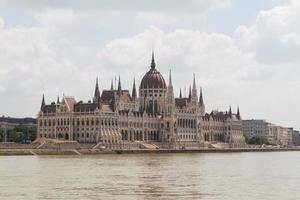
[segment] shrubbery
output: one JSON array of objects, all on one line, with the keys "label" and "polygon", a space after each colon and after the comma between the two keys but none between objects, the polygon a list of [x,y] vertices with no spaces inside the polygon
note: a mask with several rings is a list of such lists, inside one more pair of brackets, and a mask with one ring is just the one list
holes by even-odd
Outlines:
[{"label": "shrubbery", "polygon": [[[7,142],[18,142],[16,143],[24,142],[28,142],[33,141],[37,138],[36,137],[37,132],[35,127],[29,127],[22,125],[18,125],[20,126],[16,126],[14,129],[10,130],[7,130]],[[3,141],[4,135],[4,131],[2,130],[0,130],[0,141]]]},{"label": "shrubbery", "polygon": [[260,145],[265,144],[269,145],[270,144],[267,138],[263,136],[257,136],[249,137],[248,135],[244,134],[245,140],[247,144],[253,144]]}]

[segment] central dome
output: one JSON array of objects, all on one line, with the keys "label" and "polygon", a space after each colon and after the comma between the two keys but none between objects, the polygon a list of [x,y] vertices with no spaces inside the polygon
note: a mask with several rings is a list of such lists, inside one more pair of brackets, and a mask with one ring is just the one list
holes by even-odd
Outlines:
[{"label": "central dome", "polygon": [[166,84],[164,79],[160,72],[155,69],[156,65],[154,59],[154,55],[152,52],[152,57],[151,68],[144,76],[142,79],[140,86],[141,89],[148,88],[160,88],[164,89],[166,88]]}]

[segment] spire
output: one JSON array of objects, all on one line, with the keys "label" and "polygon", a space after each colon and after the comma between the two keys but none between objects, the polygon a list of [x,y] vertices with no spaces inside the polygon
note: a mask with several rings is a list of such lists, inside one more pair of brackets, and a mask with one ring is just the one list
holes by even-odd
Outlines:
[{"label": "spire", "polygon": [[60,104],[60,101],[59,96],[58,94],[57,100],[57,104]]},{"label": "spire", "polygon": [[180,87],[180,89],[179,97],[181,100],[182,96],[182,91]]},{"label": "spire", "polygon": [[151,65],[151,69],[155,69],[156,66],[154,56],[154,51],[152,51],[152,56]]},{"label": "spire", "polygon": [[44,93],[42,97],[41,109],[42,111],[45,105],[45,102]]},{"label": "spire", "polygon": [[97,76],[96,81],[95,89],[93,101],[95,102],[99,102],[100,100],[100,94],[98,82],[98,78]]},{"label": "spire", "polygon": [[113,83],[113,78],[111,81],[111,86],[110,90],[114,90]]},{"label": "spire", "polygon": [[204,104],[203,98],[202,87],[200,89],[199,105],[201,106],[205,105]]},{"label": "spire", "polygon": [[238,105],[237,112],[237,119],[240,120],[241,120],[240,112],[239,107]]},{"label": "spire", "polygon": [[120,97],[122,89],[121,88],[121,82],[120,77],[119,75],[118,84],[118,94]]},{"label": "spire", "polygon": [[193,76],[193,85],[192,90],[195,91],[196,91],[196,87],[195,74]]},{"label": "spire", "polygon": [[192,96],[191,91],[191,86],[189,86],[189,99],[190,101]]},{"label": "spire", "polygon": [[135,79],[134,77],[133,84],[132,95],[132,99],[135,100],[137,99],[137,95],[136,88]]},{"label": "spire", "polygon": [[169,82],[168,86],[171,87],[172,87],[172,79],[171,70],[170,68],[169,75]]},{"label": "spire", "polygon": [[231,106],[230,104],[229,111],[229,115],[231,116],[232,115],[232,111]]}]

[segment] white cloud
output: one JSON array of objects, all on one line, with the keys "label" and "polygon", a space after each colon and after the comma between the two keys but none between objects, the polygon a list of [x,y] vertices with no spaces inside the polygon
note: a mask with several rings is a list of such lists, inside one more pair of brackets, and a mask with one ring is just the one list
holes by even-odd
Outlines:
[{"label": "white cloud", "polygon": [[[139,82],[149,67],[152,47],[155,51],[157,66],[166,79],[170,68],[173,70],[173,81],[178,95],[179,87],[185,88],[190,84],[194,72],[196,74],[198,86],[204,86],[205,101],[209,110],[214,108],[227,109],[230,103],[234,106],[240,105],[244,118],[265,118],[273,122],[299,127],[297,118],[300,114],[300,109],[298,101],[300,88],[299,77],[300,71],[299,67],[300,61],[298,57],[300,36],[299,4],[296,0],[273,9],[260,12],[255,23],[249,26],[243,25],[238,27],[233,37],[222,33],[210,32],[180,28],[169,28],[169,24],[200,23],[198,17],[194,18],[198,10],[200,15],[213,8],[228,5],[229,1],[222,5],[222,1],[193,1],[182,8],[175,5],[170,8],[162,3],[161,7],[152,1],[142,5],[139,0],[133,8],[124,3],[116,6],[117,1],[99,7],[98,1],[93,1],[89,4],[80,4],[79,0],[72,4],[68,0],[56,5],[55,0],[44,4],[28,1],[22,4],[7,1],[8,6],[18,6],[30,10],[29,14],[36,22],[31,26],[10,26],[0,18],[0,106],[1,114],[7,114],[16,116],[29,115],[34,116],[39,109],[41,96],[44,91],[48,103],[55,100],[57,94],[73,95],[78,99],[88,100],[93,93],[95,77],[99,75],[101,89],[109,87],[111,78],[120,73],[123,87],[131,89],[134,75]],[[191,17],[195,21],[188,21]]]},{"label": "white cloud", "polygon": [[250,51],[254,53],[257,59],[261,62],[271,64],[278,64],[283,63],[296,62],[300,61],[300,57],[297,55],[300,50],[300,45],[299,41],[300,35],[300,5],[299,1],[291,1],[284,5],[275,7],[275,8],[265,11],[261,11],[257,17],[255,23],[251,26],[242,26],[237,29],[236,34],[237,40],[240,47],[247,51]]},{"label": "white cloud", "polygon": [[97,12],[102,11],[130,12],[134,11],[157,12],[180,13],[189,13],[193,12],[197,13],[207,11],[205,10],[226,6],[230,5],[230,0],[190,0],[183,4],[181,0],[163,0],[159,1],[147,0],[139,1],[141,0],[132,0],[128,1],[124,0],[91,0],[87,2],[80,0],[66,0],[62,1],[58,0],[48,0],[40,1],[30,0],[24,1],[4,0],[0,2],[0,6],[9,6],[16,7],[24,9],[33,10],[42,10],[45,8],[59,9],[64,8],[70,9],[75,9],[79,11]]}]

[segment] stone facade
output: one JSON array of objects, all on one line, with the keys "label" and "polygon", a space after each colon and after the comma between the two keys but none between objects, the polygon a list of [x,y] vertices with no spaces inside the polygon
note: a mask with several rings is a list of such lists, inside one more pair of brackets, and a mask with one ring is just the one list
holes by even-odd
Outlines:
[{"label": "stone facade", "polygon": [[135,80],[133,84],[132,94],[127,90],[122,90],[120,78],[116,88],[111,84],[110,90],[104,90],[100,93],[97,79],[93,101],[85,103],[81,101],[77,102],[73,97],[63,97],[62,101],[58,100],[50,104],[46,105],[43,97],[41,108],[38,114],[38,138],[55,138],[71,140],[76,140],[82,143],[92,143],[121,148],[132,143],[154,144],[158,147],[165,148],[195,148],[204,147],[216,143],[221,143],[230,147],[245,147],[245,141],[242,132],[242,123],[239,109],[236,114],[232,113],[231,109],[227,112],[222,112],[214,111],[210,113],[206,113],[203,99],[202,88],[198,98],[197,91],[196,82],[194,77],[192,86],[189,91],[189,97],[184,97],[180,94],[179,98],[174,97],[171,74],[170,72],[168,84],[166,84],[163,76],[157,70],[153,55],[152,54],[151,68],[144,76],[139,87],[139,97],[136,89]]}]

